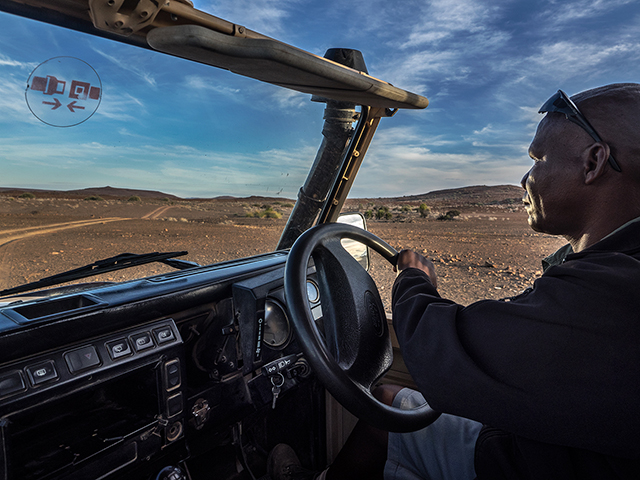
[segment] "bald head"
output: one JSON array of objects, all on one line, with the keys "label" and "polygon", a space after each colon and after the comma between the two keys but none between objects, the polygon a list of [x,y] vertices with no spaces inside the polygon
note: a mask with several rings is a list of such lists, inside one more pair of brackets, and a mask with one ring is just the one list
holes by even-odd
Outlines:
[{"label": "bald head", "polygon": [[588,90],[575,95],[571,98],[602,138],[610,146],[612,155],[620,165],[625,174],[636,176],[640,179],[640,84],[630,83],[613,84]]}]

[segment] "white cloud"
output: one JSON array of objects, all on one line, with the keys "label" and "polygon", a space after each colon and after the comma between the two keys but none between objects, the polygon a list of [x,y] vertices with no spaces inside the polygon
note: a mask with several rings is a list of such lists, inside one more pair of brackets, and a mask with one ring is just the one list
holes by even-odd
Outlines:
[{"label": "white cloud", "polygon": [[551,2],[552,7],[549,11],[543,12],[542,16],[546,17],[549,21],[556,25],[592,17],[598,16],[622,6],[635,3],[637,0],[583,0],[573,1],[555,0]]},{"label": "white cloud", "polygon": [[[526,155],[529,143],[529,134],[527,130],[523,131],[515,130],[511,125],[504,123],[496,125],[489,123],[479,130],[475,130],[470,134],[464,134],[463,137],[468,144],[474,147],[497,149],[511,152],[516,156]],[[536,119],[536,123],[541,119],[541,115]]]},{"label": "white cloud", "polygon": [[130,73],[131,73],[153,87],[156,87],[157,81],[147,68],[139,65],[135,62],[128,59],[130,61],[125,61],[124,59],[116,57],[94,47],[94,51],[121,69]]},{"label": "white cloud", "polygon": [[242,25],[251,30],[270,36],[278,36],[285,31],[284,24],[286,20],[290,17],[290,8],[298,2],[295,0],[264,0],[257,2],[254,0],[210,0],[196,2],[196,7],[204,10],[213,15],[236,24]]},{"label": "white cloud", "polygon": [[2,80],[0,83],[0,109],[2,116],[0,123],[9,122],[17,122],[37,123],[38,121],[30,111],[25,99],[25,92],[29,75],[30,72],[37,67],[37,63],[19,61],[2,54],[0,54],[0,77]]},{"label": "white cloud", "polygon": [[114,95],[105,91],[100,104],[96,112],[96,115],[105,117],[120,122],[139,121],[140,117],[145,114],[147,110],[145,105],[140,99],[129,94],[119,95]]},{"label": "white cloud", "polygon": [[374,154],[375,159],[369,158],[370,162],[364,164],[354,186],[351,197],[372,197],[383,191],[385,196],[399,196],[420,194],[439,189],[459,187],[463,185],[479,185],[518,184],[522,176],[530,166],[521,161],[515,161],[508,157],[497,157],[491,153],[471,154],[438,153],[407,147],[400,147],[385,155],[380,152]]},{"label": "white cloud", "polygon": [[401,45],[401,48],[415,47],[421,45],[439,43],[450,36],[465,32],[476,34],[488,31],[487,21],[491,19],[494,13],[494,8],[484,5],[480,2],[472,0],[435,0],[425,4],[425,8],[421,10],[417,23],[415,16],[413,19],[414,25],[407,41]]},{"label": "white cloud", "polygon": [[212,92],[226,97],[230,99],[237,99],[242,90],[215,83],[209,78],[197,75],[190,75],[185,78],[185,85],[187,89],[191,90],[191,89],[195,90]]},{"label": "white cloud", "polygon": [[188,145],[134,144],[115,147],[101,142],[44,144],[33,138],[2,139],[3,148],[0,158],[3,168],[3,185],[27,185],[34,180],[30,178],[34,167],[51,187],[71,189],[97,185],[117,185],[123,187],[157,190],[186,197],[228,195],[243,196],[256,195],[278,195],[294,199],[308,172],[309,162],[302,162],[301,158],[313,159],[315,148],[308,146],[300,146],[289,150],[277,149],[251,153],[220,152],[202,149]]},{"label": "white cloud", "polygon": [[500,28],[498,21],[502,14],[501,5],[491,5],[473,0],[438,0],[430,2],[419,3],[413,2],[409,4],[413,7],[405,18],[396,18],[397,34],[388,39],[390,50],[385,56],[370,66],[374,75],[402,88],[424,94],[431,94],[449,83],[471,85],[487,81],[485,74],[490,71],[496,58],[500,58],[500,52],[512,40],[512,33]]},{"label": "white cloud", "polygon": [[310,99],[310,95],[287,89],[281,88],[273,92],[273,98],[281,109],[300,108],[306,107],[309,103]]},{"label": "white cloud", "polygon": [[518,71],[520,78],[524,77],[528,83],[537,83],[541,74],[546,78],[552,78],[560,86],[569,79],[581,78],[583,79],[591,75],[596,75],[611,62],[619,64],[629,62],[637,62],[640,58],[640,53],[636,42],[623,42],[606,45],[563,40],[558,42],[542,45],[538,51],[531,55],[521,58],[509,58],[496,65],[496,69],[506,72]]},{"label": "white cloud", "polygon": [[0,66],[16,67],[30,71],[36,68],[38,64],[33,62],[23,62],[15,60],[6,56],[7,55],[0,54]]},{"label": "white cloud", "polygon": [[[462,185],[483,184],[491,185],[502,184],[518,184],[523,174],[530,167],[526,151],[527,144],[515,141],[511,143],[506,142],[496,145],[506,153],[498,154],[490,148],[474,148],[469,152],[468,144],[474,139],[462,139],[458,142],[442,140],[442,138],[425,136],[416,126],[410,127],[385,129],[378,132],[370,148],[354,186],[351,197],[367,197],[378,196],[376,192],[384,192],[384,196],[399,196],[426,193],[433,190],[458,187]],[[475,132],[480,147],[480,138],[498,140],[501,133],[505,133],[501,127],[488,126]],[[441,150],[439,143],[447,147],[447,151],[433,151],[436,149]]]},{"label": "white cloud", "polygon": [[18,122],[37,123],[38,121],[29,109],[25,99],[26,79],[18,79],[13,76],[2,73],[0,85],[0,110],[2,113],[2,117],[0,120],[0,124],[8,122]]}]

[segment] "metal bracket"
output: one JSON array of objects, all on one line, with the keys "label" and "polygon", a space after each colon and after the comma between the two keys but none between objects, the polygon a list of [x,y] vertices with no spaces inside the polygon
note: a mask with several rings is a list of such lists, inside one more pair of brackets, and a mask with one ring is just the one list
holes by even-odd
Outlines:
[{"label": "metal bracket", "polygon": [[90,16],[96,28],[125,36],[129,36],[152,23],[162,8],[170,4],[170,0],[88,0]]},{"label": "metal bracket", "polygon": [[349,191],[375,133],[381,118],[393,116],[397,110],[362,106],[361,115],[352,139],[344,155],[339,174],[333,187],[318,218],[318,224],[336,221]]}]

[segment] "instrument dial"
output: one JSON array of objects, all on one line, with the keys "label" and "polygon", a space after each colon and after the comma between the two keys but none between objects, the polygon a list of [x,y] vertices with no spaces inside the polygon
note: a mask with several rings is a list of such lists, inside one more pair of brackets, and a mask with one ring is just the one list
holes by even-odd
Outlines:
[{"label": "instrument dial", "polygon": [[267,299],[265,305],[265,319],[263,335],[263,343],[271,348],[277,349],[284,348],[289,342],[291,335],[291,329],[289,320],[283,307],[277,302],[271,299]]},{"label": "instrument dial", "polygon": [[319,300],[320,295],[319,290],[317,286],[313,281],[308,280],[306,286],[307,284],[307,293],[308,299],[311,304],[317,303]]}]

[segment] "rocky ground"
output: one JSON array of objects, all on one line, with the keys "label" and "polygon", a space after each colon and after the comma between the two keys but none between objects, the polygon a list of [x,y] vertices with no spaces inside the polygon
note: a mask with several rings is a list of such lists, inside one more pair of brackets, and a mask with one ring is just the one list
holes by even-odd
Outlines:
[{"label": "rocky ground", "polygon": [[[290,202],[270,199],[222,199],[205,201],[143,198],[21,198],[7,195],[0,196],[0,289],[32,281],[124,252],[189,251],[188,255],[182,258],[205,264],[271,251],[275,248],[292,206]],[[387,206],[389,219],[368,219],[368,229],[398,249],[411,248],[432,258],[438,268],[440,294],[465,305],[483,298],[500,298],[513,295],[525,288],[541,273],[540,259],[553,251],[563,243],[561,239],[536,233],[529,229],[523,208],[510,197],[514,192],[499,192],[499,199],[468,197],[460,200],[459,195],[425,198],[351,200],[344,209],[374,212],[381,206]],[[370,272],[379,286],[386,305],[395,274],[385,261],[374,255]],[[117,281],[169,271],[169,267],[159,264],[149,265],[109,273],[94,279]],[[436,219],[454,207],[461,214],[450,221]],[[417,212],[419,203],[429,202],[431,210],[425,218]]]}]

